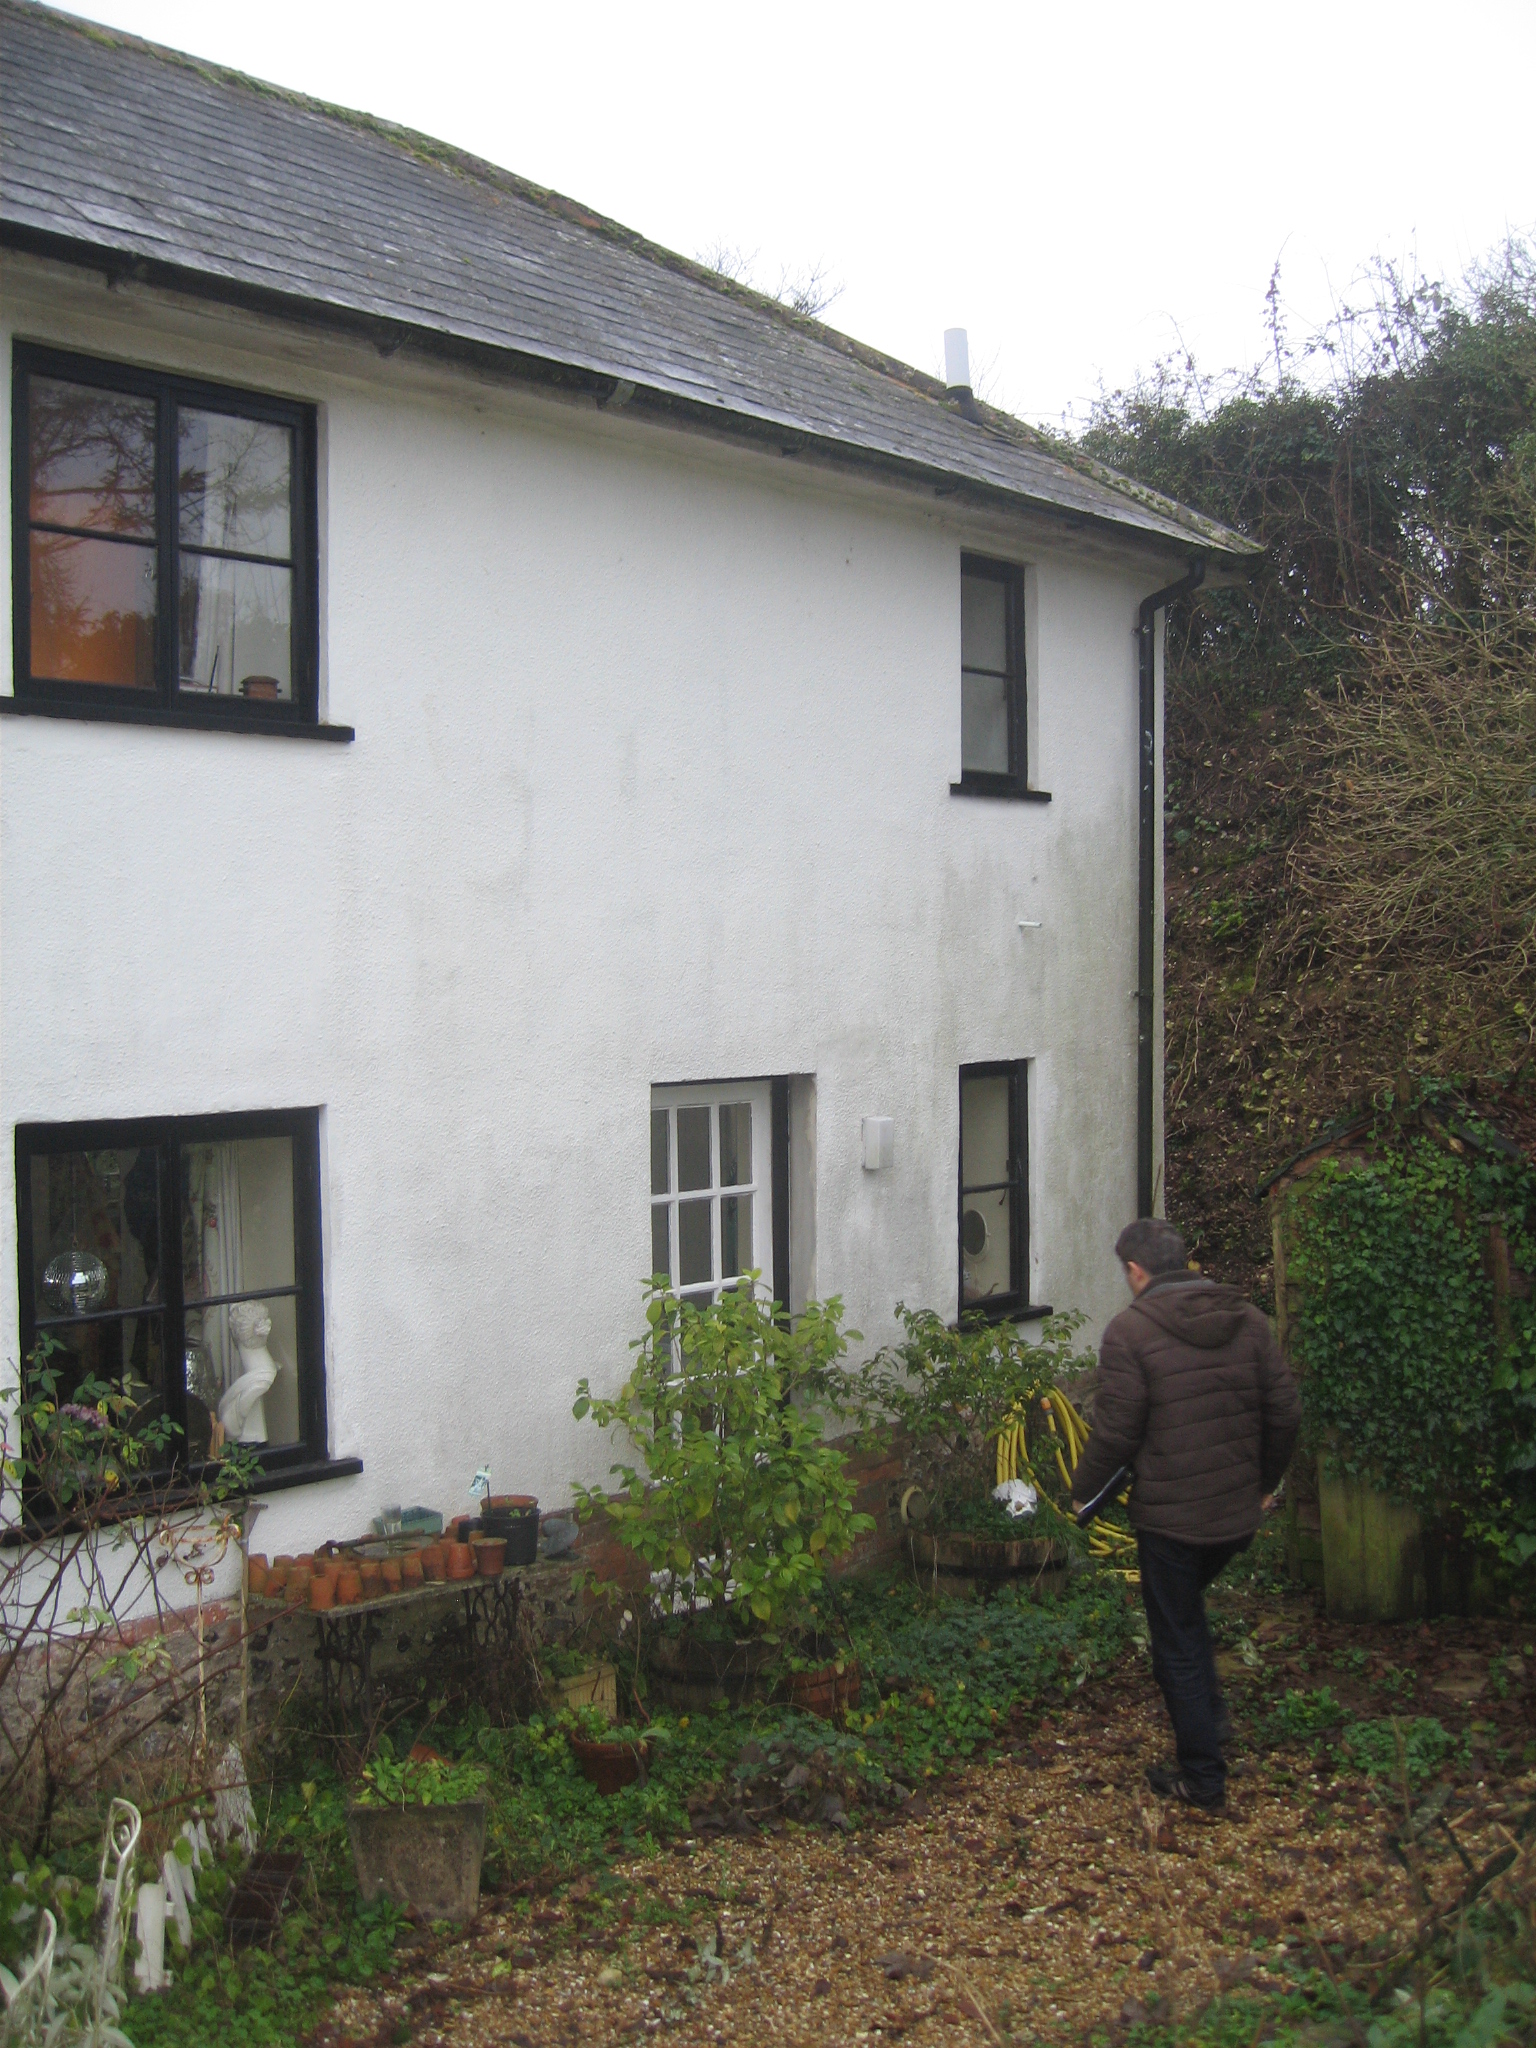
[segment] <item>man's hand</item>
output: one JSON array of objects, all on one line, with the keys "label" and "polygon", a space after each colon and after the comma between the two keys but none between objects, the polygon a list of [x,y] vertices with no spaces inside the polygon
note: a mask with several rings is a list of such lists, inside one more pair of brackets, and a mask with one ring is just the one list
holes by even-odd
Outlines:
[{"label": "man's hand", "polygon": [[1076,1515],[1082,1511],[1083,1504],[1073,1498],[1071,1504],[1072,1512]]},{"label": "man's hand", "polygon": [[1273,1509],[1277,1502],[1279,1495],[1271,1493],[1261,1497],[1261,1511],[1267,1513]]}]

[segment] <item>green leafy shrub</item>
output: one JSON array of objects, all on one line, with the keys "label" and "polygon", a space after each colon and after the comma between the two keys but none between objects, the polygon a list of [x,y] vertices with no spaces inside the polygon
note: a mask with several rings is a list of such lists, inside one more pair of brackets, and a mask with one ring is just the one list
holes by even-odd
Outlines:
[{"label": "green leafy shrub", "polygon": [[1466,1164],[1429,1139],[1421,1138],[1356,1169],[1324,1161],[1293,1198],[1296,1224],[1294,1271],[1304,1293],[1294,1339],[1311,1435],[1349,1475],[1368,1477],[1388,1491],[1432,1510],[1472,1490],[1486,1445],[1492,1409],[1494,1354],[1492,1297],[1472,1219]]},{"label": "green leafy shrub", "polygon": [[1361,1721],[1348,1728],[1343,1740],[1344,1754],[1353,1767],[1370,1777],[1397,1780],[1405,1774],[1411,1790],[1418,1791],[1432,1778],[1455,1747],[1454,1739],[1435,1718],[1385,1719]]},{"label": "green leafy shrub", "polygon": [[858,1390],[838,1364],[847,1349],[840,1300],[809,1304],[791,1324],[745,1286],[702,1308],[654,1285],[646,1290],[647,1331],[636,1343],[637,1360],[621,1392],[611,1399],[594,1396],[584,1377],[572,1413],[626,1433],[639,1460],[614,1464],[617,1496],[577,1485],[574,1489],[582,1519],[600,1516],[661,1582],[676,1609],[709,1614],[734,1628],[774,1628],[799,1619],[824,1581],[825,1564],[875,1524],[854,1508],[855,1486],[842,1451],[823,1437],[827,1418],[852,1413]]},{"label": "green leafy shrub", "polygon": [[1343,1721],[1345,1710],[1329,1686],[1312,1691],[1289,1689],[1269,1715],[1266,1730],[1270,1740],[1276,1742],[1306,1742]]},{"label": "green leafy shrub", "polygon": [[487,1774],[485,1764],[474,1761],[453,1762],[438,1756],[397,1758],[388,1736],[382,1736],[370,1761],[363,1767],[354,1794],[355,1804],[367,1807],[445,1806],[475,1801],[484,1796]]},{"label": "green leafy shrub", "polygon": [[1496,1302],[1489,1274],[1492,1244],[1499,1243],[1516,1274],[1536,1271],[1536,1171],[1476,1120],[1462,1114],[1448,1144],[1420,1135],[1354,1169],[1324,1161],[1292,1195],[1296,1247],[1292,1267],[1303,1294],[1294,1338],[1311,1438],[1351,1476],[1366,1477],[1440,1521],[1452,1515],[1511,1566],[1536,1557],[1536,1303],[1516,1285]]}]

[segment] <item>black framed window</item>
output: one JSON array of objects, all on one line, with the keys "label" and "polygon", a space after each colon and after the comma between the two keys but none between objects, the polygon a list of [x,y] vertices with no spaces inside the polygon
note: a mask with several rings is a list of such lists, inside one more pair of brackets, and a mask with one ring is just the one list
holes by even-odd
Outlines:
[{"label": "black framed window", "polygon": [[970,1065],[960,1069],[959,1260],[961,1314],[978,1313],[1001,1320],[1027,1312],[1029,1266],[1027,1064],[1021,1061]]},{"label": "black framed window", "polygon": [[163,1414],[175,1425],[171,1460],[195,1468],[207,1455],[214,1421],[258,1456],[266,1475],[280,1477],[325,1461],[326,1440],[318,1110],[20,1126],[15,1130],[22,1357],[45,1331],[64,1348],[52,1356],[64,1401],[86,1376],[123,1384],[145,1422]]},{"label": "black framed window", "polygon": [[961,557],[961,780],[956,789],[983,794],[1019,794],[1027,789],[1026,684],[1023,653],[1024,599],[1022,570],[1013,565],[966,554]]},{"label": "black framed window", "polygon": [[15,676],[18,699],[118,713],[173,712],[180,721],[264,729],[318,721],[314,409],[266,396],[19,344],[15,356],[13,442]]}]

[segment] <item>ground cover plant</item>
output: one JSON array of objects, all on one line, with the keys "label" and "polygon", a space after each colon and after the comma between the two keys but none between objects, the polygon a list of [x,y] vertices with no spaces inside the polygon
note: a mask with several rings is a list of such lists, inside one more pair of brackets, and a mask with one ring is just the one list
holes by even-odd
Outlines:
[{"label": "ground cover plant", "polygon": [[[605,1799],[580,1774],[569,1746],[579,1715],[538,1716],[502,1727],[475,1710],[446,1725],[430,1711],[398,1725],[368,1766],[367,1795],[382,1800],[420,1794],[423,1770],[447,1799],[476,1786],[489,1803],[485,1888],[491,1899],[534,1901],[600,1881],[623,1858],[653,1859],[678,1838],[753,1838],[795,1825],[852,1834],[902,1810],[961,1761],[986,1752],[1111,1668],[1129,1640],[1136,1616],[1119,1581],[1088,1573],[1064,1599],[1043,1604],[1012,1594],[984,1603],[937,1601],[903,1577],[833,1587],[819,1618],[846,1631],[867,1675],[867,1703],[839,1728],[771,1702],[651,1720],[647,1780]],[[232,1858],[201,1876],[191,1955],[167,1951],[177,1981],[167,1993],[132,2003],[129,2030],[137,2048],[184,2048],[228,2027],[253,2046],[292,2041],[337,1988],[367,1984],[397,1965],[421,1933],[390,1905],[363,1908],[356,1890],[345,1823],[349,1792],[337,1746],[297,1714],[280,1734],[259,1806],[266,1847],[299,1849],[305,1861],[301,1890],[272,1948],[230,1949],[220,1917],[238,1866]],[[84,1879],[94,1847],[87,1835],[48,1874],[28,1873],[40,1897],[72,1864]],[[442,1763],[410,1765],[406,1753],[418,1734],[426,1734]],[[87,1920],[89,1885],[65,1883]]]},{"label": "ground cover plant", "polygon": [[[1167,1749],[1167,1729],[1144,1659],[1134,1652],[1009,1728],[968,1762],[849,1830],[767,1817],[759,1833],[709,1827],[707,1811],[664,1855],[623,1860],[551,1893],[503,1901],[474,1932],[404,1956],[386,1983],[340,1996],[314,2048],[376,2048],[407,2039],[423,2048],[628,2043],[656,2032],[677,2045],[904,2041],[956,2048],[1245,2048],[1272,2039],[1294,2048],[1411,2048],[1422,2037],[1437,2048],[1513,2048],[1530,2040],[1531,1813],[1536,1809],[1536,1724],[1520,1620],[1362,1628],[1328,1622],[1310,1595],[1273,1585],[1268,1539],[1215,1596],[1224,1669],[1242,1739],[1230,1813],[1216,1820],[1147,1797],[1144,1766]],[[1419,1793],[1356,1769],[1343,1752],[1345,1730],[1406,1717],[1441,1725],[1451,1743]],[[1271,1739],[1264,1725],[1287,1692],[1333,1692],[1324,1727]]]}]

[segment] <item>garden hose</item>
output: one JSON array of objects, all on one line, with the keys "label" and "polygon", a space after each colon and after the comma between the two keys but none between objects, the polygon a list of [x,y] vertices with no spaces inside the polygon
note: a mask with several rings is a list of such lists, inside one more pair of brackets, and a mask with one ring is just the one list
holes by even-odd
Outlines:
[{"label": "garden hose", "polygon": [[[1058,1469],[1069,1494],[1072,1484],[1068,1461],[1075,1470],[1087,1443],[1089,1432],[1086,1424],[1061,1387],[1054,1387],[1041,1400],[1041,1407],[1052,1441]],[[1093,1523],[1088,1539],[1089,1554],[1129,1577],[1135,1575],[1126,1570],[1126,1559],[1135,1548],[1136,1540],[1132,1532],[1100,1520]],[[1129,1497],[1129,1487],[1117,1499],[1122,1506]]]},{"label": "garden hose", "polygon": [[[1054,1387],[1039,1401],[1062,1481],[1070,1496],[1072,1471],[1080,1461],[1089,1437],[1089,1428],[1061,1387]],[[1022,1477],[1037,1484],[1028,1452],[1023,1407],[1016,1402],[990,1433],[995,1440],[996,1482],[999,1487]],[[1101,1521],[1094,1522],[1087,1541],[1090,1555],[1131,1578],[1136,1574],[1123,1571],[1126,1558],[1136,1545],[1133,1532]],[[1128,1487],[1118,1498],[1121,1506],[1129,1497]]]}]

